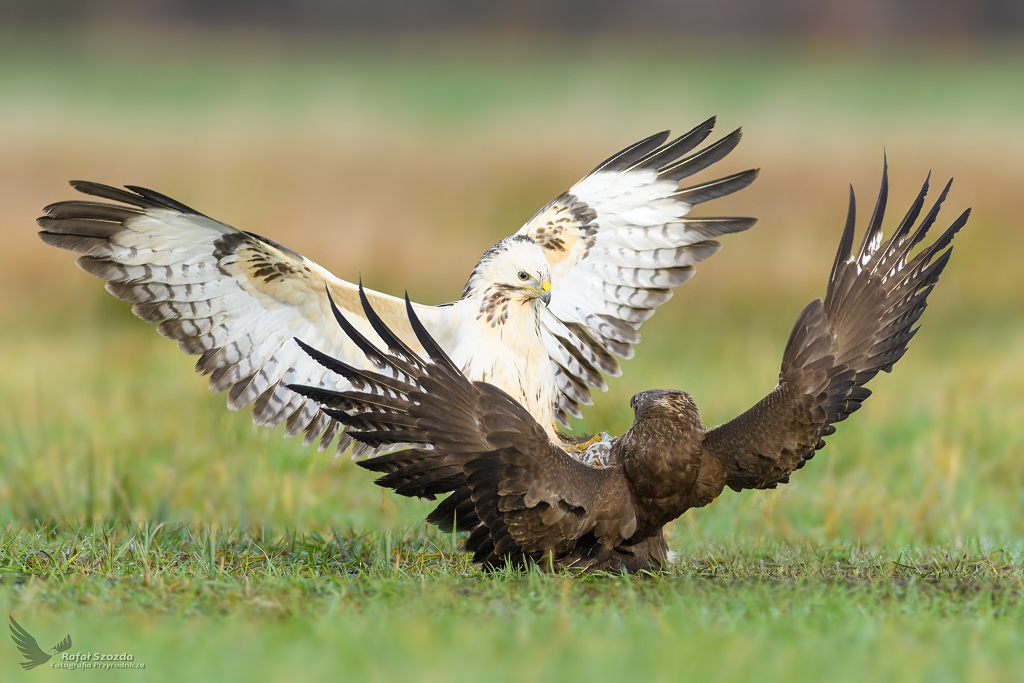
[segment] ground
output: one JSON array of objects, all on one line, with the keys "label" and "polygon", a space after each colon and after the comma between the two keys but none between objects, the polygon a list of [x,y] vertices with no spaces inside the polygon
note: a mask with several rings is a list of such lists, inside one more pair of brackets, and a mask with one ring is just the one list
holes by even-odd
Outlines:
[{"label": "ground", "polygon": [[[366,46],[296,51],[243,39],[246,57],[202,43],[183,57],[166,36],[110,53],[110,41],[6,41],[0,65],[0,123],[17,134],[0,137],[0,230],[6,245],[0,260],[0,604],[46,647],[70,633],[75,652],[131,653],[148,679],[279,680],[331,675],[349,680],[508,680],[595,679],[1013,681],[1024,664],[1024,516],[1024,272],[1019,268],[1024,96],[1014,52],[880,54],[641,52],[633,54],[495,48],[416,45],[384,53]],[[764,173],[749,191],[702,214],[753,214],[763,219],[749,234],[724,237],[725,247],[643,328],[644,342],[577,429],[620,432],[630,424],[629,396],[648,388],[682,388],[693,394],[708,425],[730,418],[773,388],[789,327],[806,302],[822,293],[845,213],[847,183],[855,183],[863,225],[873,203],[884,144],[892,169],[889,232],[931,167],[938,181],[957,175],[945,221],[970,204],[976,208],[905,360],[870,385],[876,392],[790,485],[772,491],[725,494],[709,508],[689,513],[670,529],[676,564],[658,576],[484,575],[457,552],[459,540],[422,525],[429,504],[385,494],[347,458],[318,453],[227,410],[181,354],[58,252],[36,241],[32,221],[44,204],[71,196],[63,181],[72,177],[149,185],[218,218],[295,247],[345,277],[434,303],[455,297],[478,254],[612,151],[656,129],[691,125],[717,112],[724,132],[743,124],[748,136],[723,173],[761,165]],[[20,658],[13,645],[0,646],[0,672],[13,671]],[[78,671],[59,674],[101,680],[113,673]]]}]

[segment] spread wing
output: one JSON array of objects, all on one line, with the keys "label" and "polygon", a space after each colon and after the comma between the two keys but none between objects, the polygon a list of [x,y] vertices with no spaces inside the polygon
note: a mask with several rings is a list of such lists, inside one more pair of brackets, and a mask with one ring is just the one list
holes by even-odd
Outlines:
[{"label": "spread wing", "polygon": [[647,138],[612,156],[569,190],[545,206],[518,232],[530,236],[545,249],[552,271],[552,301],[542,315],[542,330],[561,390],[558,418],[568,426],[566,414],[580,417],[579,404],[591,404],[590,387],[607,388],[601,372],[617,377],[621,372],[614,355],[630,358],[640,338],[638,329],[672,294],[672,288],[692,277],[695,265],[718,251],[722,245],[713,238],[725,234],[747,230],[757,221],[752,218],[685,218],[695,205],[736,192],[750,184],[758,176],[756,169],[681,188],[681,182],[727,156],[740,141],[740,129],[694,153],[716,125],[714,117],[668,143],[668,131]]},{"label": "spread wing", "polygon": [[340,311],[335,310],[340,326],[380,372],[368,372],[303,345],[314,359],[346,379],[354,388],[346,392],[294,385],[294,390],[319,402],[326,414],[347,426],[351,437],[372,447],[406,443],[411,448],[358,462],[362,467],[385,474],[376,482],[403,495],[427,497],[452,492],[428,518],[448,531],[457,528],[471,533],[466,545],[476,560],[489,568],[563,553],[585,533],[592,532],[607,543],[616,545],[636,527],[626,486],[618,470],[593,468],[574,459],[549,440],[544,430],[520,404],[492,384],[468,381],[422,325],[410,304],[407,314],[425,355],[417,354],[390,331],[364,297],[365,315],[388,348],[383,353],[361,335]]},{"label": "spread wing", "polygon": [[72,645],[72,640],[69,634],[54,647],[54,650],[59,653],[69,650]]},{"label": "spread wing", "polygon": [[9,616],[9,626],[13,640],[17,648],[28,661],[21,662],[22,668],[29,670],[48,661],[52,657],[39,647],[35,638],[28,633],[12,616]]},{"label": "spread wing", "polygon": [[[269,239],[225,225],[157,192],[132,186],[125,190],[77,180],[70,184],[82,193],[110,201],[64,201],[47,206],[39,221],[43,242],[83,254],[76,263],[88,272],[107,281],[107,291],[132,304],[135,315],[157,324],[159,333],[176,340],[181,351],[200,356],[195,370],[210,375],[210,387],[217,392],[228,390],[228,405],[233,411],[253,403],[253,422],[271,427],[286,422],[288,438],[304,431],[307,445],[320,436],[320,449],[324,451],[339,431],[339,424],[320,411],[316,404],[287,389],[288,382],[347,388],[302,352],[293,339],[301,339],[359,366],[364,357],[331,320],[327,290],[367,334],[372,334],[358,304],[357,286],[339,279],[305,257]],[[400,299],[369,291],[377,310],[395,330],[415,343]],[[420,307],[421,317],[441,337],[451,333],[444,309]],[[337,445],[339,454],[350,441],[342,434]]]},{"label": "spread wing", "polygon": [[831,274],[825,301],[816,300],[805,308],[794,327],[785,350],[778,388],[746,413],[705,433],[704,447],[727,467],[727,484],[736,490],[747,488],[772,488],[788,481],[791,472],[803,466],[824,443],[824,437],[836,432],[834,425],[858,409],[871,392],[864,386],[881,370],[889,371],[906,351],[931,292],[952,253],[951,240],[968,219],[970,211],[965,211],[936,241],[911,255],[933,224],[952,181],[945,186],[937,201],[916,230],[911,231],[924,205],[928,180],[890,240],[883,245],[881,225],[887,199],[887,171],[883,171],[880,195],[859,251],[852,255],[855,215],[852,189],[847,223]]}]

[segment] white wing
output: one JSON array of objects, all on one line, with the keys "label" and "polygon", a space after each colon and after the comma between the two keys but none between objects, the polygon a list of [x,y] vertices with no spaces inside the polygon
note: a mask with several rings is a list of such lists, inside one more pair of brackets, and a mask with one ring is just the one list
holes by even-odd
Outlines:
[{"label": "white wing", "polygon": [[[325,415],[316,404],[286,388],[287,384],[321,385],[343,390],[336,377],[311,360],[295,342],[295,338],[358,367],[368,367],[365,355],[344,334],[331,313],[327,291],[352,323],[373,340],[378,340],[362,313],[357,286],[339,279],[321,267],[284,246],[257,235],[236,230],[156,192],[130,185],[127,190],[76,180],[71,185],[86,194],[117,202],[67,201],[49,205],[39,220],[40,236],[47,244],[83,253],[76,263],[85,270],[108,281],[106,289],[119,298],[132,303],[135,315],[157,325],[158,332],[177,341],[181,351],[199,356],[196,371],[209,375],[213,391],[228,391],[228,406],[235,411],[253,402],[253,422],[271,427],[286,422],[288,438],[304,431],[306,446],[320,436],[320,450],[325,450],[341,428],[339,423]],[[381,317],[413,347],[417,346],[402,300],[367,290],[368,298]],[[448,342],[453,333],[450,317],[444,308],[417,306],[417,313],[438,338]],[[343,433],[338,440],[339,454],[350,442]]]},{"label": "white wing", "polygon": [[654,314],[654,309],[671,298],[672,288],[693,276],[695,264],[714,254],[722,245],[711,238],[748,229],[757,221],[752,218],[684,218],[693,206],[746,188],[759,173],[754,169],[680,189],[680,182],[724,158],[737,146],[741,136],[740,129],[690,155],[707,137],[715,125],[714,117],[667,144],[668,131],[651,136],[612,156],[569,190],[545,206],[518,232],[533,237],[545,250],[552,269],[552,301],[542,316],[542,329],[561,392],[558,419],[568,426],[566,413],[580,417],[579,404],[591,404],[589,386],[607,389],[602,372],[616,376],[622,373],[613,354],[630,359],[640,338],[638,328]]}]

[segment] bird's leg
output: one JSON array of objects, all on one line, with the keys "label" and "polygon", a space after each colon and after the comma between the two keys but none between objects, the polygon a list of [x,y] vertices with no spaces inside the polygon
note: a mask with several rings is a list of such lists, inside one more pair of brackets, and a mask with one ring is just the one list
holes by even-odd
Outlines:
[{"label": "bird's leg", "polygon": [[603,437],[599,434],[593,436],[589,439],[583,442],[579,442],[572,444],[573,448],[581,452],[585,452],[593,445],[601,441]]},{"label": "bird's leg", "polygon": [[559,428],[557,423],[553,421],[552,426],[554,433],[558,435],[559,439],[563,443],[566,450],[584,452],[594,444],[602,440],[602,436],[599,434],[592,437],[585,441],[577,441],[572,437],[563,433]]}]

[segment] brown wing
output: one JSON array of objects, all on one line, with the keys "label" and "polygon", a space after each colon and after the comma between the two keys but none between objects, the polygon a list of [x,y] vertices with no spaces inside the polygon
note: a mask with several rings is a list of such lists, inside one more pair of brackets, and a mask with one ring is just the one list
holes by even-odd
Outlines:
[{"label": "brown wing", "polygon": [[881,227],[888,191],[887,171],[885,167],[878,201],[858,253],[851,255],[856,211],[852,189],[847,222],[832,271],[825,301],[816,300],[805,308],[793,329],[784,354],[778,387],[750,410],[731,421],[707,431],[704,440],[706,450],[721,460],[728,473],[727,484],[735,490],[746,488],[770,488],[787,481],[791,472],[801,467],[836,429],[834,425],[856,410],[871,393],[864,385],[881,370],[891,371],[917,330],[914,326],[926,307],[928,297],[952,253],[949,243],[970,216],[967,209],[935,242],[910,256],[934,222],[952,182],[947,183],[937,201],[916,230],[911,232],[923,207],[928,180],[891,239],[883,245]]},{"label": "brown wing", "polygon": [[482,382],[470,383],[422,326],[410,304],[407,311],[412,326],[428,357],[421,357],[402,342],[375,313],[364,296],[363,305],[367,319],[389,349],[383,353],[358,332],[336,308],[335,314],[341,327],[380,372],[367,372],[302,345],[317,362],[351,382],[353,391],[335,391],[300,385],[289,388],[318,402],[326,414],[345,425],[351,437],[372,447],[406,445],[408,449],[358,462],[362,467],[385,474],[376,482],[403,495],[431,498],[440,493],[453,493],[427,518],[446,530],[457,529],[471,532],[466,546],[474,553],[474,560],[491,567],[565,553],[584,534],[593,533],[606,546],[621,543],[621,531],[635,528],[628,491],[619,469],[597,469],[575,460],[550,441],[543,429],[523,407],[500,389]]},{"label": "brown wing", "polygon": [[[471,547],[475,560],[489,566],[498,566],[509,560],[518,565],[524,555],[536,561],[548,556],[557,561],[573,550],[581,537],[592,533],[595,544],[610,550],[632,535],[636,528],[636,518],[628,486],[619,468],[594,468],[573,458],[549,442],[542,429],[519,404],[491,384],[475,383],[481,394],[481,427],[494,448],[482,453],[467,463],[465,470],[477,513],[488,527],[493,549],[481,534],[478,547]],[[533,447],[522,448],[518,440],[528,432]],[[544,447],[539,447],[541,437],[545,440]]]}]

